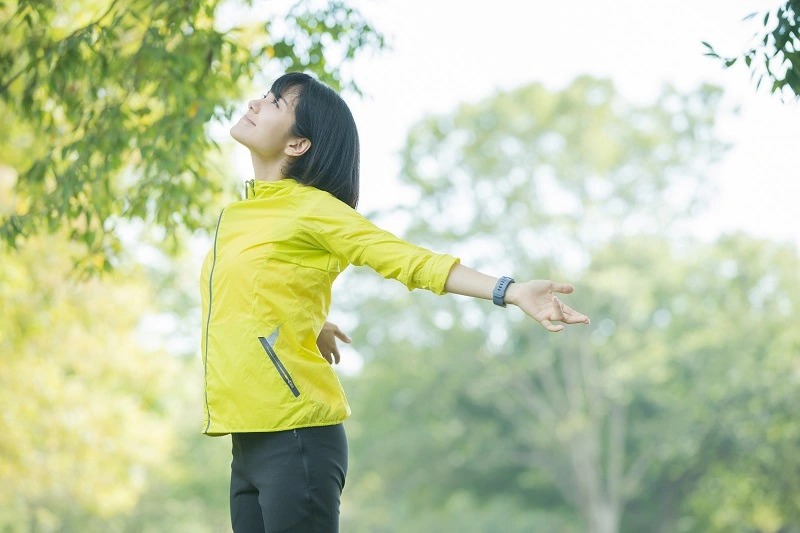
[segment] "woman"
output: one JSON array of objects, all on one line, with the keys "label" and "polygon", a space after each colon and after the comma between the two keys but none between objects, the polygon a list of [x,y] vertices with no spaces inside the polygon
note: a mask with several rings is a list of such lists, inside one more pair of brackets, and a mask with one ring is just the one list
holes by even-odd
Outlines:
[{"label": "woman", "polygon": [[564,324],[589,323],[589,319],[560,302],[554,293],[572,293],[573,286],[541,280],[516,283],[509,277],[495,278],[462,266],[457,258],[412,245],[378,228],[355,211],[359,188],[359,145],[357,129],[346,103],[332,90],[306,74],[290,73],[278,78],[264,97],[250,102],[246,113],[231,130],[232,137],[250,150],[255,178],[247,182],[246,200],[230,203],[219,215],[213,246],[202,267],[203,332],[202,347],[205,376],[205,434],[212,435],[232,434],[231,517],[235,533],[263,531],[338,532],[339,503],[347,469],[347,443],[342,423],[351,413],[341,386],[329,363],[338,358],[334,336],[348,340],[334,325],[326,323],[333,281],[349,264],[368,265],[385,277],[397,279],[410,289],[423,288],[439,294],[452,293],[493,300],[497,305],[515,304],[553,333],[562,329]]}]

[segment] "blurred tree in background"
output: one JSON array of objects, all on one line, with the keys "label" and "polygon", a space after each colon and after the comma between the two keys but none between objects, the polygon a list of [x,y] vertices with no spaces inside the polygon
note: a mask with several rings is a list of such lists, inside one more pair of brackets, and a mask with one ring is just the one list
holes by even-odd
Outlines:
[{"label": "blurred tree in background", "polygon": [[[774,531],[799,521],[796,480],[786,475],[788,449],[797,444],[799,425],[792,420],[791,398],[800,378],[796,358],[800,337],[790,318],[799,304],[796,252],[736,236],[713,245],[697,242],[681,223],[701,207],[707,190],[702,176],[723,148],[712,131],[720,92],[708,86],[686,95],[667,88],[655,104],[638,107],[624,101],[607,81],[583,78],[559,92],[532,85],[457,108],[452,114],[428,118],[411,131],[404,153],[403,181],[419,194],[407,219],[409,240],[460,255],[465,263],[497,274],[577,280],[579,308],[593,318],[592,327],[573,327],[553,337],[519,314],[463,298],[412,295],[377,282],[373,298],[351,297],[343,289],[338,300],[361,318],[353,340],[366,362],[362,373],[348,382],[354,414],[350,424],[352,474],[342,516],[348,531],[437,531],[435,524],[454,524],[451,531],[737,531]],[[773,434],[771,443],[756,436]]]},{"label": "blurred tree in background", "polygon": [[[0,445],[0,531],[13,533],[58,531],[154,533],[228,530],[227,492],[229,441],[201,436],[198,426],[202,377],[195,354],[169,349],[142,322],[164,320],[169,301],[157,292],[164,289],[155,282],[163,278],[126,257],[123,265],[106,276],[82,280],[75,277],[74,259],[86,251],[83,245],[58,234],[34,237],[0,264],[0,316],[4,317],[0,338],[0,429],[6,437]],[[182,283],[194,285],[185,273],[194,269],[185,263],[172,265],[171,270],[184,272]],[[178,301],[182,286],[174,285],[167,292]],[[195,309],[194,305],[184,308],[182,314]]]},{"label": "blurred tree in background", "polygon": [[62,235],[32,238],[19,253],[5,258],[0,269],[0,311],[2,315],[0,383],[2,394],[0,425],[4,437],[0,443],[0,531],[80,530],[87,517],[105,518],[132,510],[147,487],[154,469],[165,467],[175,445],[173,393],[180,380],[179,361],[161,352],[142,349],[134,334],[141,314],[150,308],[153,297],[146,279],[130,274],[82,282],[71,279],[73,254],[80,253],[80,245],[68,245]]},{"label": "blurred tree in background", "polygon": [[19,245],[28,235],[68,227],[72,238],[85,243],[90,250],[85,266],[108,268],[120,245],[116,230],[120,221],[137,220],[166,229],[166,242],[177,245],[177,229],[207,227],[207,208],[219,206],[225,172],[208,164],[215,145],[209,133],[210,124],[230,116],[237,99],[259,75],[287,70],[309,70],[334,87],[353,86],[352,80],[341,80],[340,67],[361,51],[383,47],[383,39],[358,12],[339,0],[321,3],[302,0],[286,12],[267,20],[252,3],[216,0],[171,1],[167,0],[74,0],[63,2],[0,2],[0,114],[16,124],[16,135],[3,141],[7,149],[26,153],[25,163],[11,162],[17,178],[14,188],[18,199],[11,211],[0,215],[0,232],[5,242]]}]

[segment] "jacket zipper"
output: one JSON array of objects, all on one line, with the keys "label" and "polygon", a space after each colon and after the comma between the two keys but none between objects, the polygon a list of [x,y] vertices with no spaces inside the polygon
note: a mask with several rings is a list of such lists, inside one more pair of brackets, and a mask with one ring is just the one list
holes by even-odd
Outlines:
[{"label": "jacket zipper", "polygon": [[212,305],[212,284],[214,271],[216,263],[217,245],[218,235],[221,223],[221,219],[225,209],[223,208],[219,216],[215,232],[213,247],[212,263],[209,275],[209,297],[207,321],[206,326],[205,347],[204,362],[205,402],[206,411],[208,414],[208,422],[205,431],[208,431],[211,421],[211,416],[208,404],[207,369],[209,330]]},{"label": "jacket zipper", "polygon": [[255,192],[254,185],[255,179],[250,179],[252,180],[247,180],[245,183],[245,199],[249,199],[251,196],[251,192],[253,197],[255,196]]},{"label": "jacket zipper", "polygon": [[278,357],[273,348],[265,337],[259,337],[259,340],[280,375],[294,396],[297,397],[301,394],[296,387],[288,371]]}]

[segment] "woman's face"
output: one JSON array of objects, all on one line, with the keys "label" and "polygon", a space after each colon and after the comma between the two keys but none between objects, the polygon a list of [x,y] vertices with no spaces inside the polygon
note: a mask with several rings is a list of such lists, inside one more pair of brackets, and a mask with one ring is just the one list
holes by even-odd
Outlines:
[{"label": "woman's face", "polygon": [[230,129],[231,136],[238,142],[248,148],[252,152],[267,160],[281,160],[285,154],[284,150],[292,137],[291,130],[295,120],[294,107],[298,92],[294,89],[285,90],[281,98],[275,98],[271,93],[267,93],[263,98],[249,101],[247,113]]}]

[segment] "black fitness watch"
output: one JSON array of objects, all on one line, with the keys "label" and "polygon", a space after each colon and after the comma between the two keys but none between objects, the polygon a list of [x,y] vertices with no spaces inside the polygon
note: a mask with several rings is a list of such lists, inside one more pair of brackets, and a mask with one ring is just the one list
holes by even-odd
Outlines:
[{"label": "black fitness watch", "polygon": [[506,304],[504,300],[506,292],[511,283],[514,283],[515,280],[511,277],[503,276],[498,281],[493,291],[492,296],[493,303],[498,306],[506,307]]}]

